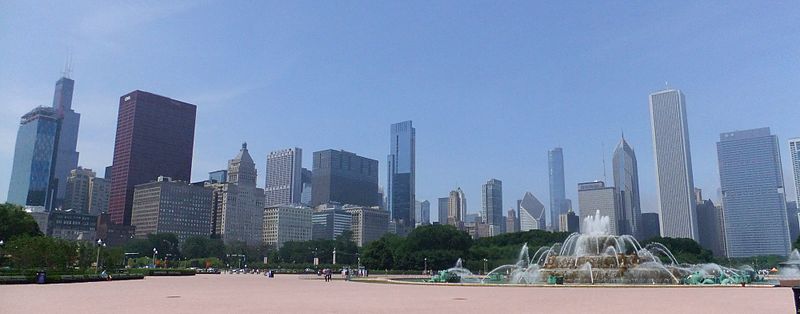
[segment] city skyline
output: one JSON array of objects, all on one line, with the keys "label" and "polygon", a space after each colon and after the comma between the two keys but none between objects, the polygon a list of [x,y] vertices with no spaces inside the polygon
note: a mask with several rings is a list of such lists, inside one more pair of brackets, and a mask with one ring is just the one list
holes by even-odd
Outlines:
[{"label": "city skyline", "polygon": [[[695,183],[717,202],[718,175],[714,143],[719,132],[769,125],[780,140],[782,160],[790,160],[785,142],[800,133],[784,111],[791,108],[798,97],[788,86],[797,86],[796,65],[772,58],[755,58],[732,74],[727,65],[754,50],[733,44],[729,36],[714,42],[721,46],[695,57],[711,64],[699,78],[691,78],[693,63],[671,60],[672,53],[658,54],[644,45],[645,35],[628,37],[632,45],[657,57],[648,60],[636,84],[626,81],[614,86],[605,83],[643,62],[634,58],[633,64],[618,64],[605,60],[595,67],[597,78],[578,80],[578,72],[557,76],[556,83],[543,85],[554,93],[549,99],[530,96],[543,90],[530,87],[556,69],[546,67],[541,79],[528,77],[533,67],[523,67],[521,75],[510,63],[482,60],[477,69],[496,79],[505,79],[512,84],[502,89],[483,80],[459,80],[451,86],[442,85],[450,76],[435,76],[428,83],[442,91],[410,97],[420,86],[407,83],[428,72],[416,72],[397,78],[404,82],[400,91],[379,97],[359,91],[368,81],[358,79],[343,89],[351,93],[341,101],[355,104],[343,107],[331,98],[329,89],[314,88],[310,99],[259,91],[266,82],[247,75],[233,77],[238,82],[253,82],[240,89],[219,83],[212,73],[201,70],[196,56],[176,66],[175,73],[153,81],[151,75],[134,74],[132,66],[158,67],[175,59],[155,54],[156,50],[137,50],[153,58],[152,62],[142,60],[116,50],[127,45],[124,40],[152,34],[159,24],[175,23],[163,16],[184,17],[191,13],[208,14],[203,8],[174,6],[163,15],[151,13],[138,31],[111,41],[117,49],[84,38],[94,15],[76,14],[81,29],[67,28],[67,36],[73,40],[75,90],[73,108],[82,113],[77,152],[81,152],[79,166],[99,170],[111,164],[116,98],[130,90],[143,89],[198,105],[198,121],[191,181],[203,180],[208,172],[224,167],[228,152],[236,149],[241,141],[250,141],[258,169],[263,174],[266,152],[285,147],[301,147],[308,152],[329,148],[342,149],[376,160],[384,161],[386,126],[403,118],[413,120],[419,129],[417,199],[436,199],[457,185],[474,198],[487,178],[503,179],[506,195],[521,195],[529,189],[536,195],[547,195],[547,147],[564,146],[567,198],[577,199],[576,183],[603,178],[602,155],[611,153],[611,149],[602,150],[601,142],[614,143],[621,127],[632,146],[638,149],[643,212],[655,212],[655,181],[645,95],[661,88],[665,79],[684,91],[690,99],[687,106]],[[18,117],[37,105],[48,105],[53,85],[66,53],[67,39],[49,42],[47,52],[33,58],[19,53],[27,49],[17,49],[17,34],[2,33],[13,40],[4,42],[3,58],[10,61],[0,78],[0,102],[10,109],[0,132],[0,140],[6,145],[0,153],[0,177],[9,178]],[[756,29],[784,29],[759,39],[745,33],[752,42],[767,42],[788,34],[797,34],[797,26],[784,19],[796,10],[787,10],[769,22],[763,19],[740,26],[737,11],[718,17],[723,24],[698,36],[712,36],[724,26],[739,32],[760,22]],[[300,118],[289,117],[285,123],[308,121],[327,132],[302,131],[295,136],[280,122],[256,123],[255,117],[268,115],[285,101],[302,109],[289,111]],[[585,45],[598,54],[625,46],[626,42],[615,41],[604,46],[579,36],[575,45],[558,39],[553,43],[575,48]],[[253,118],[245,117],[234,126],[224,128],[213,122],[232,123],[219,113],[232,107],[239,111],[257,110]],[[33,14],[13,17],[0,12],[2,19],[24,31],[32,20],[50,20]],[[563,114],[568,124],[517,118],[529,116],[527,105],[550,116]],[[371,104],[380,104],[379,110],[357,115],[364,123],[343,125],[337,122]],[[505,121],[489,132],[466,127],[478,119],[490,118]],[[455,117],[465,120],[449,127],[437,124],[458,102],[464,107]],[[177,84],[177,73],[186,70],[209,82],[199,85],[194,78],[186,82],[202,89]],[[391,68],[381,62],[379,74],[357,66],[350,74],[367,76],[392,74]],[[778,76],[783,82],[755,88],[741,88],[766,76]],[[480,108],[506,92],[497,101],[510,105],[507,109],[492,113]],[[608,119],[596,123],[598,113],[607,118],[622,111],[628,113],[625,126]],[[559,66],[584,64],[588,58],[579,54],[556,62]],[[673,44],[686,29],[696,24],[663,32]],[[400,62],[424,62],[413,57],[416,50],[399,51]],[[270,77],[279,87],[293,84],[297,78]],[[436,36],[449,26],[425,20]],[[764,110],[745,119],[738,119],[756,104]],[[795,50],[797,43],[787,43],[772,54]],[[526,51],[541,51],[526,40],[518,40]],[[612,28],[638,24],[636,20],[624,19]],[[325,42],[321,46],[339,58],[345,57]],[[794,198],[793,183],[786,181],[787,198]],[[502,27],[513,25],[490,18],[491,26]],[[514,66],[529,59],[510,54]],[[124,80],[103,71],[128,72]],[[119,27],[92,39],[120,34]],[[501,147],[522,153],[497,155]],[[455,68],[439,66],[432,70],[440,74]],[[0,193],[7,191],[8,179],[0,180]],[[689,42],[680,53],[705,43]],[[502,37],[498,43],[514,43],[512,35]],[[388,108],[399,103],[410,103],[408,109]],[[115,61],[115,67],[98,58],[98,54]],[[331,119],[307,114],[317,109]],[[254,134],[246,123],[264,127]],[[177,41],[174,47],[186,49],[187,41]],[[398,36],[406,33],[381,24]],[[723,51],[733,56],[714,61]],[[380,170],[380,185],[386,183],[385,172]],[[592,106],[577,105],[592,97]],[[461,43],[471,46],[477,43],[461,38]],[[560,12],[566,9],[548,8],[544,12]],[[469,25],[461,17],[452,23]],[[327,105],[323,108],[307,105],[313,102]],[[608,89],[608,94],[597,94],[597,89]],[[434,55],[432,62],[441,63],[442,59]],[[378,90],[385,91],[383,83],[377,83]],[[404,11],[395,18],[406,20]],[[357,25],[376,21],[358,20]],[[581,96],[568,96],[563,89]],[[545,54],[562,51],[544,49]],[[294,42],[293,50],[304,47]],[[784,164],[786,176],[792,171]],[[688,9],[673,14],[689,14]],[[494,64],[499,70],[486,70]],[[283,74],[294,67],[285,66]],[[469,11],[464,18],[478,13]],[[461,58],[454,65],[463,66]]]}]

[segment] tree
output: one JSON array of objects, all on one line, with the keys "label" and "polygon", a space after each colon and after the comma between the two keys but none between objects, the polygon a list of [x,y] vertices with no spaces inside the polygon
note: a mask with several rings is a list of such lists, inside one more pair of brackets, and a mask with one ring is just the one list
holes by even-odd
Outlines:
[{"label": "tree", "polygon": [[210,243],[210,239],[202,236],[194,236],[186,239],[181,245],[181,254],[182,256],[190,259],[206,257],[209,257],[208,251],[208,247]]},{"label": "tree", "polygon": [[23,207],[9,203],[0,204],[0,240],[8,241],[16,237],[23,236],[28,236],[33,237],[42,235],[38,225],[31,215],[24,211]]},{"label": "tree", "polygon": [[[705,249],[692,239],[686,238],[657,237],[641,242],[642,247],[654,242],[663,244],[674,256],[679,263],[706,263],[713,262],[713,253],[709,250]],[[662,258],[662,262],[668,262],[663,256]]]}]

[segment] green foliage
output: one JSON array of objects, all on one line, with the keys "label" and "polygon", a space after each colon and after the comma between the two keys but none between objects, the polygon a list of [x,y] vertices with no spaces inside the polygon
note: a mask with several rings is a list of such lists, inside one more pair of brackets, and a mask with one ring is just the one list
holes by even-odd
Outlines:
[{"label": "green foliage", "polygon": [[473,243],[468,234],[448,225],[427,225],[416,228],[405,238],[401,238],[394,235],[387,235],[378,240],[374,241],[365,247],[362,262],[366,267],[374,269],[424,269],[427,260],[427,269],[445,269],[451,267],[458,258],[465,258]]},{"label": "green foliage", "polygon": [[[714,262],[712,251],[702,248],[695,240],[684,238],[656,237],[642,242],[641,245],[644,246],[653,242],[661,243],[671,251],[679,263],[707,263]],[[668,262],[668,260],[662,257],[662,262]]]},{"label": "green foliage", "polygon": [[187,238],[181,245],[181,255],[185,258],[193,259],[207,257],[214,257],[218,259],[221,259],[225,257],[225,245],[221,239],[213,239],[208,237],[196,236]]},{"label": "green foliage", "polygon": [[48,237],[43,237],[39,236],[35,237],[24,236],[15,238],[4,245],[4,253],[11,256],[11,265],[16,268],[21,269],[37,268],[44,269],[68,269],[75,266],[78,261],[78,247],[74,242]]},{"label": "green foliage", "polygon": [[9,241],[16,237],[23,236],[33,237],[42,235],[37,223],[31,215],[24,211],[23,207],[7,203],[0,204],[0,240]]},{"label": "green foliage", "polygon": [[313,263],[313,260],[316,256],[321,264],[331,264],[333,261],[333,250],[336,249],[337,254],[337,264],[348,265],[356,265],[358,261],[359,251],[357,246],[352,240],[352,231],[344,232],[334,240],[315,240],[298,242],[294,241],[285,243],[275,254],[271,254],[270,259],[271,263]]},{"label": "green foliage", "polygon": [[138,257],[152,256],[154,247],[158,252],[158,256],[163,257],[168,255],[177,258],[181,256],[179,248],[179,242],[176,235],[169,233],[160,233],[158,234],[148,234],[146,239],[135,239],[128,242],[125,246],[125,252],[138,253]]},{"label": "green foliage", "polygon": [[798,237],[793,243],[793,249],[800,249],[800,237]]}]

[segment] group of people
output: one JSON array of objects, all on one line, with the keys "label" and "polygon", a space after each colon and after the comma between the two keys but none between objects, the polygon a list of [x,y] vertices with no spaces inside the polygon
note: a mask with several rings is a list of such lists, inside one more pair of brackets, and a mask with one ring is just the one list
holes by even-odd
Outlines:
[{"label": "group of people", "polygon": [[[343,268],[341,271],[342,278],[346,280],[350,280],[350,277],[354,274],[359,277],[364,277],[368,276],[368,270],[364,269],[353,270],[348,268]],[[317,276],[324,276],[324,281],[328,282],[332,280],[332,276],[333,270],[329,268],[318,270]]]}]

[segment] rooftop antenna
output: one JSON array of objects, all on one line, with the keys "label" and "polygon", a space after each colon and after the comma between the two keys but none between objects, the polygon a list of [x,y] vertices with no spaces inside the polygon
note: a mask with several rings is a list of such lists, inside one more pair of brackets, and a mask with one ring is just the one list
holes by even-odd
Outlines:
[{"label": "rooftop antenna", "polygon": [[603,179],[605,183],[607,180],[606,168],[605,153],[604,142],[601,142],[602,157],[603,171]]},{"label": "rooftop antenna", "polygon": [[71,48],[68,52],[65,63],[65,65],[64,69],[62,73],[63,77],[67,78],[71,78],[72,66],[72,55]]}]

